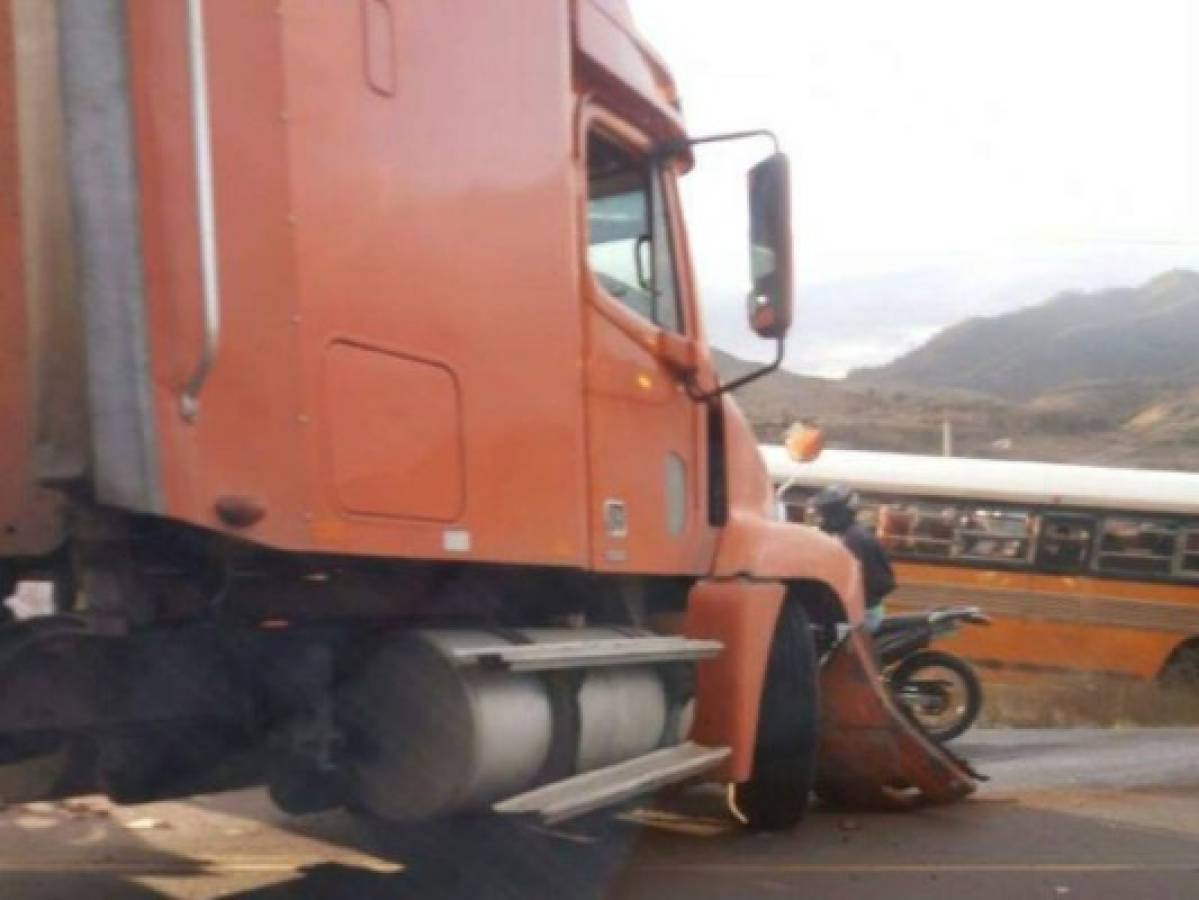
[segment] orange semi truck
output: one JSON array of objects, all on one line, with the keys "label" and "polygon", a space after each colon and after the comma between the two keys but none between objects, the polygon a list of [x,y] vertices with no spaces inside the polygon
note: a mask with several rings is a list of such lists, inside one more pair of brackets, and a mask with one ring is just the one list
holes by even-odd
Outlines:
[{"label": "orange semi truck", "polygon": [[[53,608],[0,627],[0,758],[9,800],[99,791],[129,802],[263,782],[290,812],[344,805],[403,822],[485,807],[556,821],[667,783],[702,777],[729,783],[736,811],[763,828],[796,821],[814,784],[831,798],[868,798],[915,786],[936,800],[967,794],[970,778],[899,720],[879,691],[863,637],[857,568],[842,547],[812,529],[776,521],[771,487],[749,427],[712,370],[677,186],[694,161],[672,79],[617,0],[477,3],[464,0],[0,0],[0,596],[31,580],[50,586]],[[791,315],[791,242],[786,158],[776,150],[750,172],[751,327],[781,348]]]}]

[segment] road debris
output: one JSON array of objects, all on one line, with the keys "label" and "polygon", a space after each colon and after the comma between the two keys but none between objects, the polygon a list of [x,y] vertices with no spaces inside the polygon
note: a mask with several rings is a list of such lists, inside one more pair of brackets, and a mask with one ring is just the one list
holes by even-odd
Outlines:
[{"label": "road debris", "polygon": [[134,831],[166,830],[171,827],[169,823],[161,819],[149,817],[142,817],[122,823],[124,828]]}]

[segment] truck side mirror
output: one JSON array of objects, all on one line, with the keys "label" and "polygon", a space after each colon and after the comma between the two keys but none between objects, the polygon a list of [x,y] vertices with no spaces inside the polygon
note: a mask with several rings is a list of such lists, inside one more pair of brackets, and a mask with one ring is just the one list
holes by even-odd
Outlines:
[{"label": "truck side mirror", "polygon": [[748,175],[750,262],[753,285],[748,298],[747,310],[750,326],[761,338],[780,339],[786,335],[792,321],[793,297],[792,244],[789,160],[784,153],[776,152],[753,167]]}]

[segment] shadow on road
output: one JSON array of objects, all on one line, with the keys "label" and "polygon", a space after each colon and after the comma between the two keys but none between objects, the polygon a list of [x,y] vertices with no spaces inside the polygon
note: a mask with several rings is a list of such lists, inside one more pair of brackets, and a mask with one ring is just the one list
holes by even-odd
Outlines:
[{"label": "shadow on road", "polygon": [[475,818],[405,829],[339,818],[308,828],[300,821],[290,831],[349,847],[358,852],[397,863],[403,868],[391,874],[338,863],[318,864],[304,868],[298,877],[273,886],[230,895],[241,900],[276,900],[280,898],[452,898],[562,898],[568,900],[603,896],[629,862],[640,832],[638,825],[608,815],[595,817],[562,830],[544,830],[501,819]]}]

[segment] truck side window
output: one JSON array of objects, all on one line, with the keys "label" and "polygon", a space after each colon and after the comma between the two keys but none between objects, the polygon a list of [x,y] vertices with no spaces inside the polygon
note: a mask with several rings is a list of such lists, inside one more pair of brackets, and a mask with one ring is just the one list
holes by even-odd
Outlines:
[{"label": "truck side window", "polygon": [[630,310],[668,330],[680,331],[680,321],[668,217],[659,175],[649,163],[604,137],[594,133],[588,136],[588,217],[589,237],[588,262],[598,282],[608,294]]}]

